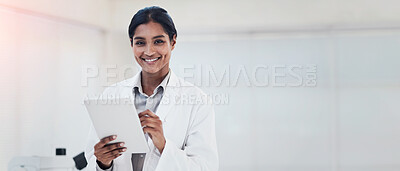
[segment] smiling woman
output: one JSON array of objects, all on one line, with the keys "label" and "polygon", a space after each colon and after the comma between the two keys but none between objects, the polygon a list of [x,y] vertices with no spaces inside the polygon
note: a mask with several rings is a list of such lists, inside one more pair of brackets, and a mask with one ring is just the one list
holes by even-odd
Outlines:
[{"label": "smiling woman", "polygon": [[[169,65],[172,51],[176,44],[177,31],[171,18],[165,9],[153,6],[139,10],[132,19],[129,28],[129,36],[135,59],[142,69],[137,75],[107,88],[103,93],[103,97],[111,97],[132,98],[145,134],[151,151],[144,154],[126,154],[126,148],[124,142],[113,142],[118,135],[112,135],[105,137],[97,137],[92,133],[93,140],[89,145],[86,154],[89,159],[93,153],[96,158],[97,170],[134,170],[181,171],[196,170],[218,170],[218,157],[215,133],[215,115],[212,103],[200,103],[204,101],[211,101],[209,97],[200,89],[178,77],[170,70]],[[179,103],[179,98],[188,96],[203,100],[187,103]]]}]

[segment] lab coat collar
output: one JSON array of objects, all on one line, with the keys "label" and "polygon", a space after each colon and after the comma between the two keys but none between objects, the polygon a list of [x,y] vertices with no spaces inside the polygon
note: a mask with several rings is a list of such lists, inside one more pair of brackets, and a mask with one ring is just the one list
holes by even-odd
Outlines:
[{"label": "lab coat collar", "polygon": [[[176,99],[175,99],[179,93],[178,94],[176,87],[180,87],[181,83],[179,79],[171,69],[170,72],[169,70],[170,77],[166,87],[164,91],[165,91],[160,103],[159,107],[158,107],[156,115],[159,116],[160,120],[164,122],[163,123],[167,122],[167,116],[172,108],[175,104],[176,103]],[[132,100],[133,103],[134,101],[134,91],[133,87],[138,84],[138,81],[141,76],[141,72],[138,72],[135,76],[125,82],[125,86],[130,88],[130,97]]]},{"label": "lab coat collar", "polygon": [[[137,88],[140,94],[141,94],[147,97],[147,96],[143,91],[141,80],[142,78],[142,71],[137,74],[138,76],[135,77],[133,81],[133,89]],[[153,94],[154,95],[159,91],[160,87],[164,90],[165,90],[168,82],[170,78],[171,72],[171,70],[169,70],[167,74],[160,84],[154,89]]]},{"label": "lab coat collar", "polygon": [[[168,80],[167,87],[179,87],[180,85],[179,79],[171,69],[170,69],[169,73],[170,75],[169,82]],[[130,80],[126,82],[125,81],[124,85],[130,87],[134,87],[140,84],[139,82],[141,79],[141,72],[138,72],[135,76],[127,80]]]}]

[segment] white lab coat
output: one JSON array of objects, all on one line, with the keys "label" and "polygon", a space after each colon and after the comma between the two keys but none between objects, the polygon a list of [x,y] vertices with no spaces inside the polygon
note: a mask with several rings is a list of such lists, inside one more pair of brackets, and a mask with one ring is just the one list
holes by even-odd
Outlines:
[{"label": "white lab coat", "polygon": [[[150,139],[149,144],[151,152],[147,153],[144,165],[144,171],[148,168],[154,168],[149,170],[164,171],[214,171],[218,170],[219,165],[215,132],[215,116],[213,106],[210,99],[200,89],[178,77],[171,71],[171,75],[166,90],[156,113],[163,123],[163,130],[166,141],[165,147],[161,156],[155,152],[156,148]],[[133,85],[133,81],[140,77],[140,72],[133,77],[109,87],[104,91],[103,96],[122,98],[134,98],[132,91]],[[113,171],[131,171],[132,167],[130,159],[132,155],[124,153],[123,155],[114,160]],[[89,136],[89,142],[85,154],[88,161],[95,162],[94,150],[94,146],[99,140],[93,128]],[[91,163],[92,166],[96,164]]]}]

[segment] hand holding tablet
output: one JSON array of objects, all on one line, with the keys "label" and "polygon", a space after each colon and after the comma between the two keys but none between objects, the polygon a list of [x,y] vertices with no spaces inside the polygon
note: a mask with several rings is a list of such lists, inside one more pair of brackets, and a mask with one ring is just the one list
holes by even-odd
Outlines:
[{"label": "hand holding tablet", "polygon": [[[120,100],[116,102],[115,101],[111,102],[104,103],[103,101],[93,100],[85,100],[85,104],[90,116],[97,134],[100,139],[114,135],[117,135],[116,138],[106,142],[107,145],[112,146],[111,144],[119,142],[123,142],[127,152],[132,153],[147,153],[149,149],[148,145],[143,132],[141,124],[139,120],[138,114],[133,104],[126,102],[131,102],[130,99]],[[122,144],[114,144],[115,149],[121,149],[117,146]]]},{"label": "hand holding tablet", "polygon": [[98,163],[99,167],[105,170],[111,167],[112,161],[123,154],[121,153],[126,151],[126,147],[124,147],[124,143],[123,142],[119,142],[110,144],[106,144],[109,142],[115,140],[117,136],[116,135],[112,135],[101,139],[94,147],[95,151],[94,155],[96,156]]}]

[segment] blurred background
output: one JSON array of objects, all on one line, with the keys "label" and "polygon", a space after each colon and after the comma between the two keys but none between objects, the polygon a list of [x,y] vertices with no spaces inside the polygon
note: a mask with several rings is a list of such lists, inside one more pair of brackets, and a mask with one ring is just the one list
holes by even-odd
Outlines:
[{"label": "blurred background", "polygon": [[6,170],[9,161],[16,156],[55,156],[55,148],[67,148],[67,156],[73,157],[84,150],[89,129],[90,121],[82,101],[86,96],[99,94],[108,85],[132,76],[139,69],[135,63],[127,34],[127,28],[134,13],[145,6],[158,5],[166,9],[174,20],[178,31],[177,44],[171,59],[171,68],[175,73],[198,86],[213,97],[223,99],[216,106],[216,128],[221,171],[263,170],[284,171],[400,171],[400,18],[399,1],[393,0],[291,0],[256,0],[240,1],[224,0],[214,1],[174,0],[166,1],[144,0],[0,0],[0,123],[0,170]]}]

